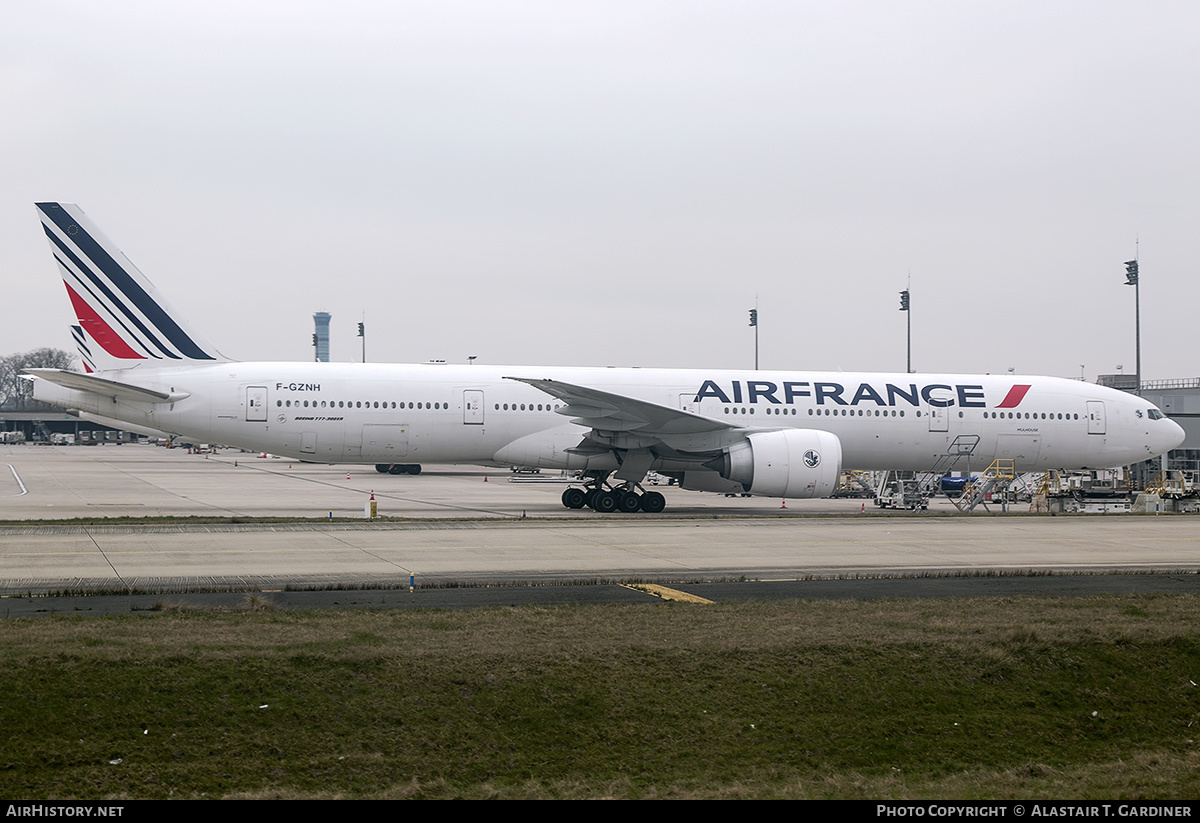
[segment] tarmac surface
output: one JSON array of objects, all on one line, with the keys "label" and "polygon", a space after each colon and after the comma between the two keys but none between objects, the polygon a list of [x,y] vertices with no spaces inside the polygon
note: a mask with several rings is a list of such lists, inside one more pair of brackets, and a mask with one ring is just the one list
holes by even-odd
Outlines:
[{"label": "tarmac surface", "polygon": [[[948,502],[935,503],[928,513],[885,513],[860,500],[787,501],[690,492],[659,486],[668,499],[664,515],[599,514],[565,509],[558,500],[567,483],[554,475],[514,482],[510,472],[473,467],[429,467],[419,476],[378,474],[371,466],[322,466],[226,450],[214,455],[187,454],[186,450],[127,444],[90,447],[0,446],[0,572],[0,596],[122,592],[124,610],[151,607],[129,599],[160,593],[269,591],[279,601],[298,598],[297,589],[327,589],[327,602],[377,601],[406,596],[413,582],[424,606],[461,607],[449,594],[462,586],[534,586],[540,592],[492,594],[496,602],[580,602],[598,596],[636,602],[662,596],[616,585],[629,581],[719,587],[700,597],[823,596],[814,582],[853,581],[851,596],[952,596],[979,593],[1148,590],[1195,590],[1200,577],[1200,524],[1188,515],[1029,515],[980,511],[962,516]],[[367,522],[363,509],[373,491],[380,515],[395,519]],[[156,523],[123,523],[128,518],[194,518]],[[282,522],[236,522],[235,518],[275,518]],[[480,588],[465,600],[487,601]],[[70,598],[61,610],[80,609]]]}]

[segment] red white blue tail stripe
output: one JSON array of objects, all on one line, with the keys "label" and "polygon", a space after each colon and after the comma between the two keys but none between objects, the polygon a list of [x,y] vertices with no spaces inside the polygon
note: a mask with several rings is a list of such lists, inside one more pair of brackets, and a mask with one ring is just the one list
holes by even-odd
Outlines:
[{"label": "red white blue tail stripe", "polygon": [[[106,355],[106,367],[116,360],[119,367],[127,367],[141,361],[207,361],[226,360],[207,341],[176,318],[154,287],[128,258],[97,229],[77,206],[57,203],[38,203],[37,209],[78,320],[80,331],[75,337],[82,351],[89,337]],[[89,352],[94,358],[100,353]]]},{"label": "red white blue tail stripe", "polygon": [[76,325],[71,325],[71,331],[76,347],[85,372],[90,374],[98,370],[93,354],[86,337],[81,327]]}]

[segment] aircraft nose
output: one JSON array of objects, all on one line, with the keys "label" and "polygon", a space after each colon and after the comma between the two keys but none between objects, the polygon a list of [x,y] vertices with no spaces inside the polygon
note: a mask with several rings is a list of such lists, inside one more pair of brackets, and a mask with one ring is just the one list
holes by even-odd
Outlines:
[{"label": "aircraft nose", "polygon": [[1181,445],[1187,436],[1183,428],[1176,422],[1165,417],[1158,420],[1150,421],[1151,425],[1147,427],[1147,447],[1155,456],[1162,455]]},{"label": "aircraft nose", "polygon": [[1163,452],[1167,452],[1180,446],[1184,441],[1186,437],[1185,431],[1179,424],[1172,420],[1168,419],[1162,421],[1169,424],[1164,432],[1164,443]]}]

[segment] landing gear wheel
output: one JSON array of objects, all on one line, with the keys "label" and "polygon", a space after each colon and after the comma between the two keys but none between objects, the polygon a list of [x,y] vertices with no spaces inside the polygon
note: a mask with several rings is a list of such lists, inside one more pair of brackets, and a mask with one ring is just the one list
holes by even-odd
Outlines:
[{"label": "landing gear wheel", "polygon": [[375,468],[377,472],[382,473],[388,473],[390,469],[390,464],[375,464]]},{"label": "landing gear wheel", "polygon": [[407,473],[410,475],[419,475],[422,469],[421,465],[417,464],[407,465]]},{"label": "landing gear wheel", "polygon": [[617,507],[620,511],[627,513],[637,512],[641,504],[641,497],[635,492],[622,492],[618,494]]},{"label": "landing gear wheel", "polygon": [[394,475],[398,475],[406,473],[406,467],[400,464],[393,464],[388,468],[388,473]]},{"label": "landing gear wheel", "polygon": [[582,489],[576,488],[567,488],[562,495],[562,502],[565,507],[571,509],[582,509],[587,503],[587,495]]},{"label": "landing gear wheel", "polygon": [[618,497],[614,492],[603,490],[596,490],[592,497],[590,504],[593,509],[600,513],[610,513],[616,510],[618,503]]},{"label": "landing gear wheel", "polygon": [[652,513],[661,513],[665,508],[665,497],[660,493],[651,491],[641,496],[640,507],[643,512]]}]

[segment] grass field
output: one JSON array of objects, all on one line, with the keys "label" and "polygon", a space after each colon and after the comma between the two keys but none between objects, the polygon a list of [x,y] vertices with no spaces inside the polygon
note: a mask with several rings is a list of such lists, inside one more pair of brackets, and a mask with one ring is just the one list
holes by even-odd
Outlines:
[{"label": "grass field", "polygon": [[233,614],[166,609],[148,617],[0,620],[0,795],[7,799],[238,798],[1186,798],[1200,796],[1200,686],[1199,599],[1188,595],[1096,598],[862,601],[491,609],[459,612],[279,612],[252,608]]}]

